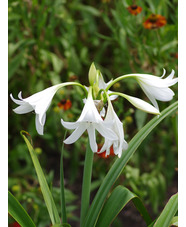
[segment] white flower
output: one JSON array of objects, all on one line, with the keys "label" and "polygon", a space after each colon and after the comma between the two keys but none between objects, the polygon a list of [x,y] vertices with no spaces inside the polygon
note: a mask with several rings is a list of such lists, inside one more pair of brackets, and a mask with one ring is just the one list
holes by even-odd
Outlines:
[{"label": "white flower", "polygon": [[142,89],[147,96],[156,108],[159,110],[158,105],[156,100],[163,101],[169,101],[173,98],[174,94],[174,93],[169,87],[177,83],[178,79],[179,78],[173,78],[174,74],[174,70],[172,70],[171,74],[166,78],[163,79],[163,78],[165,74],[165,69],[162,77],[157,77],[152,75],[144,74],[136,74],[132,77],[135,77]]},{"label": "white flower", "polygon": [[10,95],[11,99],[17,104],[20,105],[12,111],[16,112],[14,113],[20,114],[24,114],[33,111],[35,111],[36,115],[36,119],[35,120],[37,132],[41,135],[43,135],[43,130],[46,118],[46,112],[48,109],[50,105],[52,99],[55,94],[60,87],[62,87],[62,84],[60,84],[48,88],[33,95],[27,98],[23,99],[20,91],[18,95],[18,96],[20,100],[15,99],[12,95],[11,93]]},{"label": "white flower", "polygon": [[79,118],[76,122],[66,122],[62,120],[61,121],[62,124],[65,128],[70,129],[75,129],[71,135],[64,141],[64,143],[69,144],[71,144],[78,140],[85,130],[87,130],[89,138],[90,146],[93,152],[97,152],[98,149],[96,141],[96,137],[95,130],[97,130],[101,135],[109,140],[112,140],[117,138],[116,134],[113,132],[101,117],[97,110],[92,97],[92,87],[90,87],[89,90],[89,94],[81,114]]},{"label": "white flower", "polygon": [[117,138],[113,140],[112,140],[105,138],[105,141],[99,153],[106,151],[106,156],[110,154],[110,147],[113,145],[114,154],[119,156],[118,157],[120,158],[122,154],[122,151],[127,149],[128,148],[128,144],[127,143],[124,139],[124,134],[123,125],[121,121],[119,119],[113,108],[112,104],[111,103],[109,99],[108,102],[108,107],[106,116],[104,122],[111,125],[110,126],[111,130],[114,131],[117,136]]}]

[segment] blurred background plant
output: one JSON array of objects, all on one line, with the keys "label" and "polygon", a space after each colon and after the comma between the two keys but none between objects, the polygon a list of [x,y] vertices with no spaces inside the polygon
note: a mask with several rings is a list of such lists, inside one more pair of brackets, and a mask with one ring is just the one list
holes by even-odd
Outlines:
[{"label": "blurred background plant", "polygon": [[[178,22],[177,13],[177,0],[146,0],[142,1],[122,0],[115,1],[105,0],[97,2],[78,0],[69,1],[63,0],[31,0],[9,0],[9,47],[8,51],[9,57],[9,94],[12,93],[15,98],[19,91],[23,91],[23,97],[27,97],[36,92],[55,84],[68,81],[79,81],[83,84],[88,85],[87,77],[89,68],[93,61],[103,74],[106,81],[121,75],[129,73],[147,73],[161,76],[165,67],[168,75],[173,68],[177,77],[178,64],[177,39]],[[59,166],[60,154],[64,132],[64,128],[59,123],[61,118],[70,121],[75,121],[81,112],[83,106],[81,89],[68,87],[59,91],[53,100],[52,105],[47,112],[47,118],[44,136],[38,136],[35,127],[35,119],[33,114],[17,115],[13,113],[14,103],[9,102],[9,188],[18,199],[31,214],[37,226],[45,227],[49,225],[49,221],[35,173],[27,148],[19,133],[22,129],[28,131],[31,135],[42,166],[45,170],[49,184],[56,200],[59,201]],[[118,180],[122,184],[128,187],[143,199],[148,205],[152,215],[156,214],[165,202],[169,193],[173,194],[177,187],[177,113],[175,115],[165,120],[161,124],[142,144],[126,167],[122,175]],[[87,140],[87,135],[85,135],[73,145],[65,145],[64,161],[65,169],[65,181],[67,200],[67,210],[68,216],[73,222],[73,226],[78,226],[77,222],[79,213],[82,169]],[[125,137],[128,142],[144,124],[150,120],[152,116],[135,109],[127,102],[121,98],[113,103],[114,107],[118,115],[124,124]],[[115,157],[113,156],[105,158],[95,154],[94,160],[92,192],[97,189]],[[127,94],[147,99],[135,81],[131,80],[115,84],[113,91],[123,91]],[[122,226],[121,218],[127,218],[120,215],[112,226]],[[161,111],[171,103],[159,103]],[[175,93],[174,100],[177,100],[177,85],[173,87]]]}]

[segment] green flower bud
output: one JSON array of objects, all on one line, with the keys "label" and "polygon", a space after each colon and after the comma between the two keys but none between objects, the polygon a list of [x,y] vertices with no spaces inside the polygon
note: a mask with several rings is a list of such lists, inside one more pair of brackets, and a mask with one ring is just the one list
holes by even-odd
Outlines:
[{"label": "green flower bud", "polygon": [[89,82],[91,86],[93,85],[96,80],[97,71],[95,66],[93,62],[90,67],[88,76],[89,78]]}]

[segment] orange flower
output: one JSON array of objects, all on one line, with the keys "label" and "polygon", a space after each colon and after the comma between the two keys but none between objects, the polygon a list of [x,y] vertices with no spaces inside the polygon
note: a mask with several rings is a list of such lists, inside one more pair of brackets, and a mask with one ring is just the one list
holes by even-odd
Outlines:
[{"label": "orange flower", "polygon": [[106,156],[106,151],[105,151],[101,153],[98,152],[101,150],[101,145],[98,145],[98,150],[97,155],[100,156],[100,157],[105,159],[111,156],[115,156],[113,146],[110,147],[110,154]]},{"label": "orange flower", "polygon": [[155,14],[153,14],[149,16],[147,20],[143,23],[144,28],[147,29],[154,29],[159,28],[165,25],[166,25],[167,21],[165,17],[157,14],[157,15]]},{"label": "orange flower", "polygon": [[65,110],[65,111],[71,108],[72,104],[70,100],[69,99],[65,100],[67,99],[63,99],[57,104],[59,108]]},{"label": "orange flower", "polygon": [[142,9],[140,6],[134,5],[132,5],[127,8],[130,14],[131,13],[132,15],[136,15],[140,13],[141,13]]}]

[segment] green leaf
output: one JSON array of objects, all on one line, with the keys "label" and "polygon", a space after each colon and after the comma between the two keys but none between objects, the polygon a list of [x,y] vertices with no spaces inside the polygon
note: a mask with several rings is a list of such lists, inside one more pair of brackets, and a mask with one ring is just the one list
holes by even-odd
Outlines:
[{"label": "green leaf", "polygon": [[146,222],[147,225],[151,223],[152,221],[148,213],[141,200],[133,193],[126,188],[122,186],[117,186],[111,194],[110,196],[106,202],[101,212],[98,220],[96,226],[97,227],[102,226],[100,227],[105,227],[110,226],[113,221],[119,213],[128,202],[132,200],[134,204],[139,211]]},{"label": "green leaf", "polygon": [[28,214],[22,206],[13,195],[9,192],[8,193],[8,211],[11,216],[23,227],[36,227],[32,220]]},{"label": "green leaf", "polygon": [[172,220],[178,209],[178,195],[177,193],[171,197],[168,202],[164,208],[162,212],[158,218],[153,226],[154,227],[165,227],[170,226]]},{"label": "green leaf", "polygon": [[21,131],[20,133],[24,140],[27,146],[29,151],[35,168],[38,178],[41,189],[49,214],[52,224],[60,224],[60,220],[58,212],[56,207],[51,193],[49,189],[48,185],[41,167],[35,151],[29,141],[24,134],[29,135],[29,133],[25,131]]},{"label": "green leaf", "polygon": [[105,200],[112,186],[116,180],[120,175],[122,173],[123,169],[134,153],[142,142],[155,127],[165,118],[176,111],[178,106],[178,102],[175,102],[164,110],[159,117],[157,116],[155,117],[142,128],[133,138],[130,142],[128,148],[123,154],[121,157],[116,160],[107,174],[102,183],[94,199],[83,224],[84,227],[87,226],[92,227],[95,225],[100,213],[103,206]]},{"label": "green leaf", "polygon": [[170,225],[178,226],[178,216],[174,216],[176,217],[173,217],[172,221],[171,221]]}]

